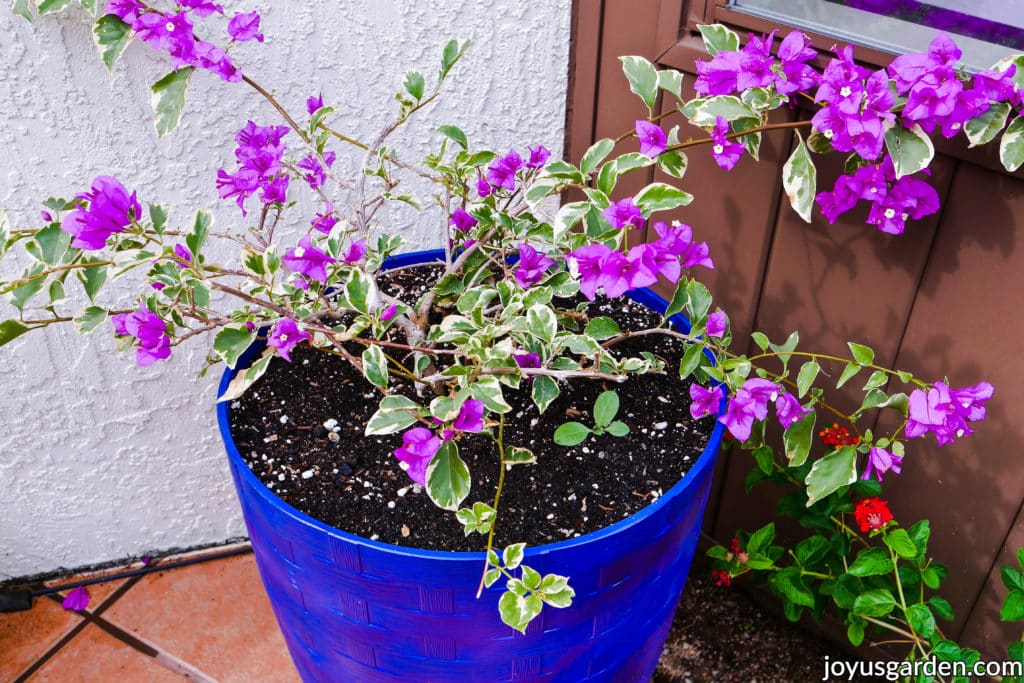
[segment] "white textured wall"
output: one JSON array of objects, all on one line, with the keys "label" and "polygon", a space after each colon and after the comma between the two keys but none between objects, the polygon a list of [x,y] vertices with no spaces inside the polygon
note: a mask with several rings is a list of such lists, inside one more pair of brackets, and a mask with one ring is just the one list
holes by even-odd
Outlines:
[{"label": "white textured wall", "polygon": [[[206,340],[175,351],[171,360],[147,369],[134,366],[133,358],[113,353],[112,331],[107,325],[83,340],[69,327],[24,336],[0,350],[0,579],[109,560],[150,550],[218,541],[246,533],[216,431],[214,412],[215,377],[196,379],[207,349]],[[494,0],[454,2],[450,0],[225,0],[228,13],[258,9],[263,15],[267,44],[245,44],[233,54],[244,71],[275,92],[289,108],[304,115],[305,97],[320,90],[345,118],[345,129],[366,139],[387,120],[405,69],[420,68],[429,80],[436,71],[442,45],[449,37],[470,38],[474,44],[447,85],[443,101],[402,138],[437,141],[437,123],[458,123],[476,144],[498,148],[543,143],[557,154],[562,146],[571,0]],[[14,226],[38,226],[38,201],[49,196],[71,196],[87,188],[94,175],[112,173],[138,192],[142,202],[156,201],[178,208],[171,221],[199,208],[213,208],[219,226],[238,220],[238,210],[216,198],[215,169],[233,163],[233,133],[250,117],[261,123],[276,122],[270,108],[252,91],[201,72],[194,77],[183,125],[168,138],[157,141],[150,119],[148,85],[169,70],[169,62],[141,44],[132,44],[110,77],[96,55],[86,14],[76,6],[30,25],[10,13],[8,4],[0,9],[0,200]],[[388,217],[397,225],[412,225],[404,234],[417,246],[434,246],[426,227],[400,211]],[[431,147],[419,141],[407,156],[418,159]],[[14,309],[0,303],[0,319],[12,317]],[[129,296],[133,290],[118,286],[113,293]]]}]

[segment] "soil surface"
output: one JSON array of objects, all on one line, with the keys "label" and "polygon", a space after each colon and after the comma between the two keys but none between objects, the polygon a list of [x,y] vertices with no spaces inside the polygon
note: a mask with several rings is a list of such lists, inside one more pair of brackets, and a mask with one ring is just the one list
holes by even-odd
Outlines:
[{"label": "soil surface", "polygon": [[741,585],[735,584],[731,587],[716,586],[710,576],[710,568],[696,557],[652,683],[800,683],[823,680],[826,655],[832,660],[854,661],[855,657],[834,644],[761,608]]},{"label": "soil surface", "polygon": [[[620,358],[650,352],[665,362],[666,372],[634,376],[627,382],[575,381],[540,415],[530,396],[531,382],[523,381],[518,391],[505,387],[505,399],[511,406],[504,429],[505,445],[530,448],[539,464],[511,466],[506,472],[495,542],[498,548],[515,541],[535,545],[563,540],[606,527],[648,505],[679,481],[702,452],[714,424],[710,418],[694,422],[689,415],[688,383],[680,382],[677,372],[685,343],[662,334],[623,341],[613,347]],[[366,437],[363,430],[381,395],[341,357],[302,346],[291,350],[292,363],[276,357],[265,375],[231,406],[231,426],[237,448],[256,475],[287,503],[328,524],[374,540],[410,547],[472,551],[483,549],[483,536],[466,536],[453,514],[437,508],[400,467],[392,451],[402,443],[401,434]],[[616,389],[622,403],[617,417],[631,428],[628,436],[594,435],[575,447],[557,446],[553,440],[554,429],[571,419],[593,426],[593,401],[605,389]],[[489,436],[458,433],[456,444],[472,475],[472,490],[463,507],[480,500],[492,505],[497,486],[499,460],[496,446]],[[588,317],[609,316],[625,331],[657,326],[660,317],[645,307],[622,299],[611,302],[600,297],[587,310]],[[388,286],[404,301],[415,301],[425,289],[419,270],[400,271]],[[393,382],[397,391],[420,401],[412,385]]]}]

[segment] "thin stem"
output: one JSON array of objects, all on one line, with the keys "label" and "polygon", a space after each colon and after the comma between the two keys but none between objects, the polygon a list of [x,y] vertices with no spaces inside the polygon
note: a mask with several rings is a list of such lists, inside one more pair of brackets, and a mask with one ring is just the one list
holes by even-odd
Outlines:
[{"label": "thin stem", "polygon": [[[493,508],[497,512],[503,488],[506,468],[503,436],[504,420],[503,412],[499,417],[497,444],[500,458],[499,467],[499,473]],[[493,548],[493,543],[497,521],[497,514],[495,514],[488,534],[485,554],[488,556]],[[484,588],[485,580],[489,566],[489,562],[485,556],[484,570],[477,591],[476,598],[480,597]]]},{"label": "thin stem", "polygon": [[[784,129],[795,129],[812,125],[812,121],[808,120],[806,121],[801,121],[767,124],[746,130],[730,133],[725,136],[728,139],[734,139],[761,132]],[[714,140],[709,137],[705,138],[693,139],[671,146],[667,147],[665,151],[675,151],[702,144],[712,143]]]},{"label": "thin stem", "polygon": [[340,140],[348,143],[365,150],[369,149],[368,145],[365,144],[338,132],[321,123],[319,127]]}]

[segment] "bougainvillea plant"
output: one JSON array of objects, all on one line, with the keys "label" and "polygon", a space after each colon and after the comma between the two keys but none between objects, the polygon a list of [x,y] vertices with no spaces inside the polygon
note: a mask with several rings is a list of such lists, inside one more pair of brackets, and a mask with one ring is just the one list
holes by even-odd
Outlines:
[{"label": "bougainvillea plant", "polygon": [[[939,209],[937,194],[926,179],[935,136],[966,135],[973,145],[999,141],[1000,157],[1009,171],[1024,163],[1024,57],[1009,58],[983,73],[968,74],[956,67],[960,52],[949,37],[938,36],[927,53],[900,56],[886,69],[872,71],[854,63],[851,47],[836,47],[823,73],[809,65],[818,53],[802,33],[741,38],[723,26],[700,27],[711,59],[697,63],[696,98],[682,97],[683,74],[636,57],[621,57],[627,81],[651,113],[619,138],[596,141],[577,164],[553,158],[541,144],[499,152],[472,148],[461,128],[442,124],[435,153],[414,163],[386,144],[393,133],[432,102],[468,45],[453,40],[444,47],[437,77],[406,73],[395,116],[372,140],[360,141],[338,130],[343,123],[320,94],[314,92],[295,115],[231,59],[228,43],[263,39],[258,13],[233,15],[220,44],[201,39],[197,20],[216,21],[224,8],[206,0],[147,5],[139,0],[110,0],[95,24],[95,36],[104,62],[111,67],[131,39],[141,40],[169,57],[172,70],[151,88],[158,133],[172,131],[183,112],[188,82],[205,70],[268,99],[283,122],[243,122],[234,157],[212,178],[222,199],[237,204],[240,228],[215,230],[205,210],[186,223],[113,176],[99,175],[71,200],[46,200],[41,226],[0,230],[0,251],[21,243],[30,265],[0,283],[17,315],[0,323],[0,344],[53,324],[71,323],[82,333],[113,333],[141,366],[163,361],[184,341],[203,334],[212,336],[213,360],[233,368],[250,344],[265,338],[267,350],[235,379],[221,400],[233,400],[299,343],[330,351],[349,361],[381,395],[365,432],[394,438],[394,458],[437,505],[452,512],[488,551],[481,585],[506,582],[500,608],[502,620],[520,631],[546,606],[567,607],[574,595],[567,576],[541,575],[522,563],[524,544],[492,547],[501,499],[462,508],[473,479],[458,450],[462,433],[485,433],[497,442],[499,472],[512,465],[543,467],[527,448],[505,448],[502,435],[510,407],[503,393],[524,383],[541,413],[573,381],[619,383],[639,373],[674,373],[691,384],[692,417],[718,419],[757,462],[750,484],[769,479],[793,485],[779,512],[799,519],[812,534],[788,552],[774,543],[772,524],[711,551],[720,585],[748,572],[761,576],[781,596],[788,616],[837,612],[857,645],[869,627],[893,632],[913,645],[909,656],[973,657],[944,637],[936,619],[950,619],[950,604],[934,594],[946,571],[927,557],[928,523],[903,528],[882,496],[882,480],[899,475],[912,442],[929,435],[948,445],[972,433],[994,391],[988,381],[961,388],[878,365],[870,348],[852,341],[844,358],[800,350],[798,334],[775,342],[755,331],[756,355],[735,352],[728,318],[694,274],[714,267],[713,255],[691,227],[659,216],[694,199],[681,186],[687,167],[686,150],[711,155],[723,169],[756,161],[762,135],[783,127],[797,131],[781,180],[796,212],[808,222],[815,203],[830,221],[862,202],[870,203],[869,224],[894,235]],[[384,293],[378,283],[383,261],[403,248],[402,237],[384,231],[377,213],[387,201],[420,202],[398,191],[402,178],[412,175],[435,184],[432,210],[443,213],[445,257],[438,280],[419,300],[401,300]],[[661,281],[675,291],[658,327],[625,332],[608,317],[589,317],[575,299],[615,298]],[[630,427],[615,418],[619,400],[613,392],[600,397],[589,421],[564,424],[558,442],[575,444],[597,430],[623,435]],[[626,336],[665,335],[689,345],[679,368],[668,368],[652,354],[622,355],[615,345]],[[863,371],[869,374],[860,408],[846,415],[827,402],[826,387],[841,387]],[[121,306],[100,305],[97,294],[107,281],[132,275],[140,280],[140,295]],[[845,153],[847,170],[830,190],[817,191],[814,155]],[[653,182],[632,195],[619,190],[619,179],[652,166],[679,182]],[[858,428],[859,418],[879,409],[895,413],[898,427],[879,434]],[[809,120],[768,124],[769,112],[799,102],[815,111]],[[236,262],[222,265],[206,247],[216,237],[242,246]],[[352,179],[335,174],[337,154],[354,151],[363,161]],[[664,120],[677,115],[705,133],[684,141]],[[396,376],[424,388],[417,400],[392,391]],[[315,214],[299,216],[293,199],[305,194],[319,201]],[[77,280],[90,302],[70,312],[69,289]],[[629,247],[628,237],[649,224],[657,240]],[[582,197],[550,212],[545,208],[566,189]],[[781,450],[765,438],[768,421],[782,429]],[[810,456],[816,433],[832,449],[822,457]],[[683,312],[693,325],[685,332],[668,321]],[[57,11],[71,2],[45,0],[38,11]],[[632,138],[636,147],[612,157],[616,144]],[[15,12],[32,18],[27,0],[14,0]],[[652,115],[659,96],[677,105]],[[838,370],[837,382],[822,367]]]}]

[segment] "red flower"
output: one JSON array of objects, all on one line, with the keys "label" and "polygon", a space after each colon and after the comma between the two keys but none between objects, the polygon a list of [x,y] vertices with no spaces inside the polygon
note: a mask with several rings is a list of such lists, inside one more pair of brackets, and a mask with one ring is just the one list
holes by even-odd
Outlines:
[{"label": "red flower", "polygon": [[842,447],[860,444],[860,438],[855,436],[851,436],[847,428],[838,426],[838,423],[834,423],[832,427],[828,427],[820,431],[819,434],[825,446],[832,446],[836,451]]},{"label": "red flower", "polygon": [[888,502],[877,497],[873,497],[860,500],[855,505],[854,514],[855,520],[862,532],[866,532],[882,528],[889,522],[893,520],[893,516],[888,506]]},{"label": "red flower", "polygon": [[715,586],[728,587],[731,585],[731,577],[728,571],[723,569],[712,570],[712,577],[715,581]]}]

